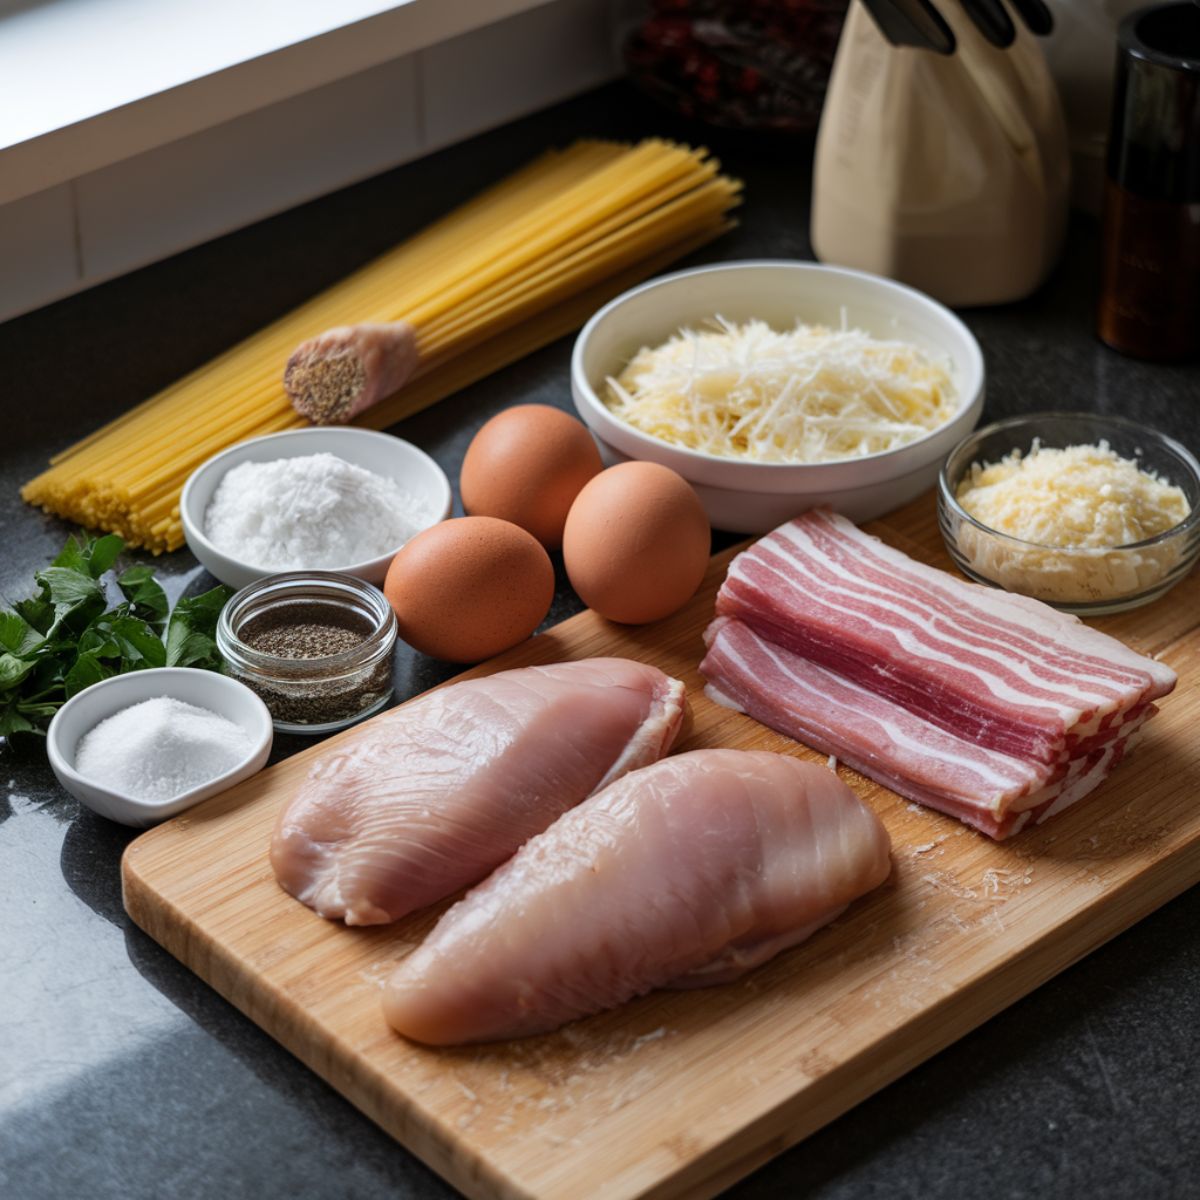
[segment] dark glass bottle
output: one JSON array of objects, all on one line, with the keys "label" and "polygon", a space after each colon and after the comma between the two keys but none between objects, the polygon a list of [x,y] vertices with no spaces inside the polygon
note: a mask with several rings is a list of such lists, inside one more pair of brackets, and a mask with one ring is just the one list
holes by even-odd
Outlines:
[{"label": "dark glass bottle", "polygon": [[1156,360],[1178,360],[1200,354],[1200,4],[1189,1],[1143,9],[1128,16],[1119,26],[1117,76],[1108,150],[1098,334],[1105,343],[1123,353]]}]

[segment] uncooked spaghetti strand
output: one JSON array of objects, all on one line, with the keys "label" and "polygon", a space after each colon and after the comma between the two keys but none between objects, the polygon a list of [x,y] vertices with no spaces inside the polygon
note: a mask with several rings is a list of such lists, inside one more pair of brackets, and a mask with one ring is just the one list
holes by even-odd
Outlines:
[{"label": "uncooked spaghetti strand", "polygon": [[[639,198],[658,184],[679,175],[678,169],[670,173],[657,169],[669,165],[651,163],[624,179],[599,180],[607,172],[599,172],[594,180],[589,180],[590,194],[572,197],[573,207],[566,218],[547,225],[543,214],[535,213],[513,231],[515,240],[510,250],[500,255],[489,255],[486,262],[472,262],[470,271],[461,271],[453,286],[446,287],[424,304],[403,312],[404,318],[417,325],[442,311],[469,293],[471,288],[501,278],[519,264],[572,236],[591,221],[603,218],[626,202]],[[669,164],[679,169],[682,164]]]},{"label": "uncooked spaghetti strand", "polygon": [[729,203],[725,188],[715,184],[711,192],[690,193],[593,246],[586,247],[571,258],[532,278],[521,288],[497,291],[478,307],[457,315],[453,320],[436,324],[422,330],[418,342],[423,356],[435,356],[468,329],[495,321],[498,329],[522,319],[541,304],[550,304],[577,282],[584,287],[635,262],[661,243],[664,230],[672,226],[684,230],[719,222]]},{"label": "uncooked spaghetti strand", "polygon": [[[479,299],[489,299],[510,289],[514,290],[524,282],[552,268],[556,263],[567,260],[586,248],[603,242],[611,236],[632,227],[638,219],[682,196],[708,186],[708,181],[689,177],[673,181],[642,199],[627,210],[613,215],[597,225],[578,234],[546,255],[533,261],[478,292]],[[475,297],[469,297],[454,308],[428,322],[421,322],[421,331],[432,330],[448,319],[455,319],[459,313],[473,310]],[[378,314],[376,319],[396,319],[395,315]]]}]

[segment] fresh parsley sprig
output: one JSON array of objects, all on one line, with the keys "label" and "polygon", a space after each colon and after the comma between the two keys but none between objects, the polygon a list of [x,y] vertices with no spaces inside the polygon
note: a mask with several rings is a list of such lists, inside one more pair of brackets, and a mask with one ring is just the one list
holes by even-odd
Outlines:
[{"label": "fresh parsley sprig", "polygon": [[150,667],[183,666],[219,671],[221,665],[215,641],[217,617],[232,591],[224,586],[179,601],[168,617],[168,600],[149,565],[127,567],[115,580],[124,600],[110,609],[102,578],[112,569],[125,544],[118,535],[95,538],[71,536],[63,550],[47,568],[36,573],[37,594],[0,610],[0,734],[15,750],[41,752],[47,727],[58,708],[79,691],[110,676]]}]

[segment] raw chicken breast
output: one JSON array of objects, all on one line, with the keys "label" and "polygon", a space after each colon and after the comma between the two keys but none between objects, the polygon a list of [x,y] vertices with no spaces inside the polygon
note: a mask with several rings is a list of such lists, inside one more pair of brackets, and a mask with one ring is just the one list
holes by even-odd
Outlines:
[{"label": "raw chicken breast", "polygon": [[656,761],[669,750],[681,726],[685,686],[652,667],[620,658],[597,659],[520,669],[455,684],[426,695],[375,720],[314,765],[306,781],[279,816],[271,848],[271,862],[282,887],[323,916],[361,925],[390,922],[478,881],[568,809],[628,771]]},{"label": "raw chicken breast", "polygon": [[688,752],[631,774],[566,814],[443,916],[426,941],[401,964],[386,986],[385,1017],[396,1030],[415,1040],[437,1045],[494,1040],[543,1032],[659,987],[693,987],[733,980],[833,920],[850,902],[882,883],[890,871],[889,838],[875,815],[828,768],[772,753],[714,749]]}]

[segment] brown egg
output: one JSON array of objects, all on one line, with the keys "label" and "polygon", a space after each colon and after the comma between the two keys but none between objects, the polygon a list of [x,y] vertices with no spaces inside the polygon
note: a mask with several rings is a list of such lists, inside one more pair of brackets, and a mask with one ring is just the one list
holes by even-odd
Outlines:
[{"label": "brown egg", "polygon": [[606,618],[625,623],[642,623],[659,619],[677,610],[695,593],[708,565],[711,535],[709,522],[695,490],[679,475],[665,466],[634,460],[603,471],[583,488],[571,509],[565,526],[563,550],[569,580],[584,602]]},{"label": "brown egg", "polygon": [[562,544],[563,529],[570,506],[585,484],[602,470],[602,463],[594,441],[583,424],[565,412],[546,405],[531,404],[512,407],[492,418],[478,431],[467,450],[459,480],[464,508],[469,514],[493,516],[510,521],[531,533],[548,549],[558,549]]},{"label": "brown egg", "polygon": [[383,589],[397,617],[399,636],[420,652],[447,661],[467,663],[488,659],[529,637],[548,612],[554,593],[554,571],[547,553],[533,536],[511,523],[490,517],[473,516],[443,521],[414,537],[392,559]]}]

